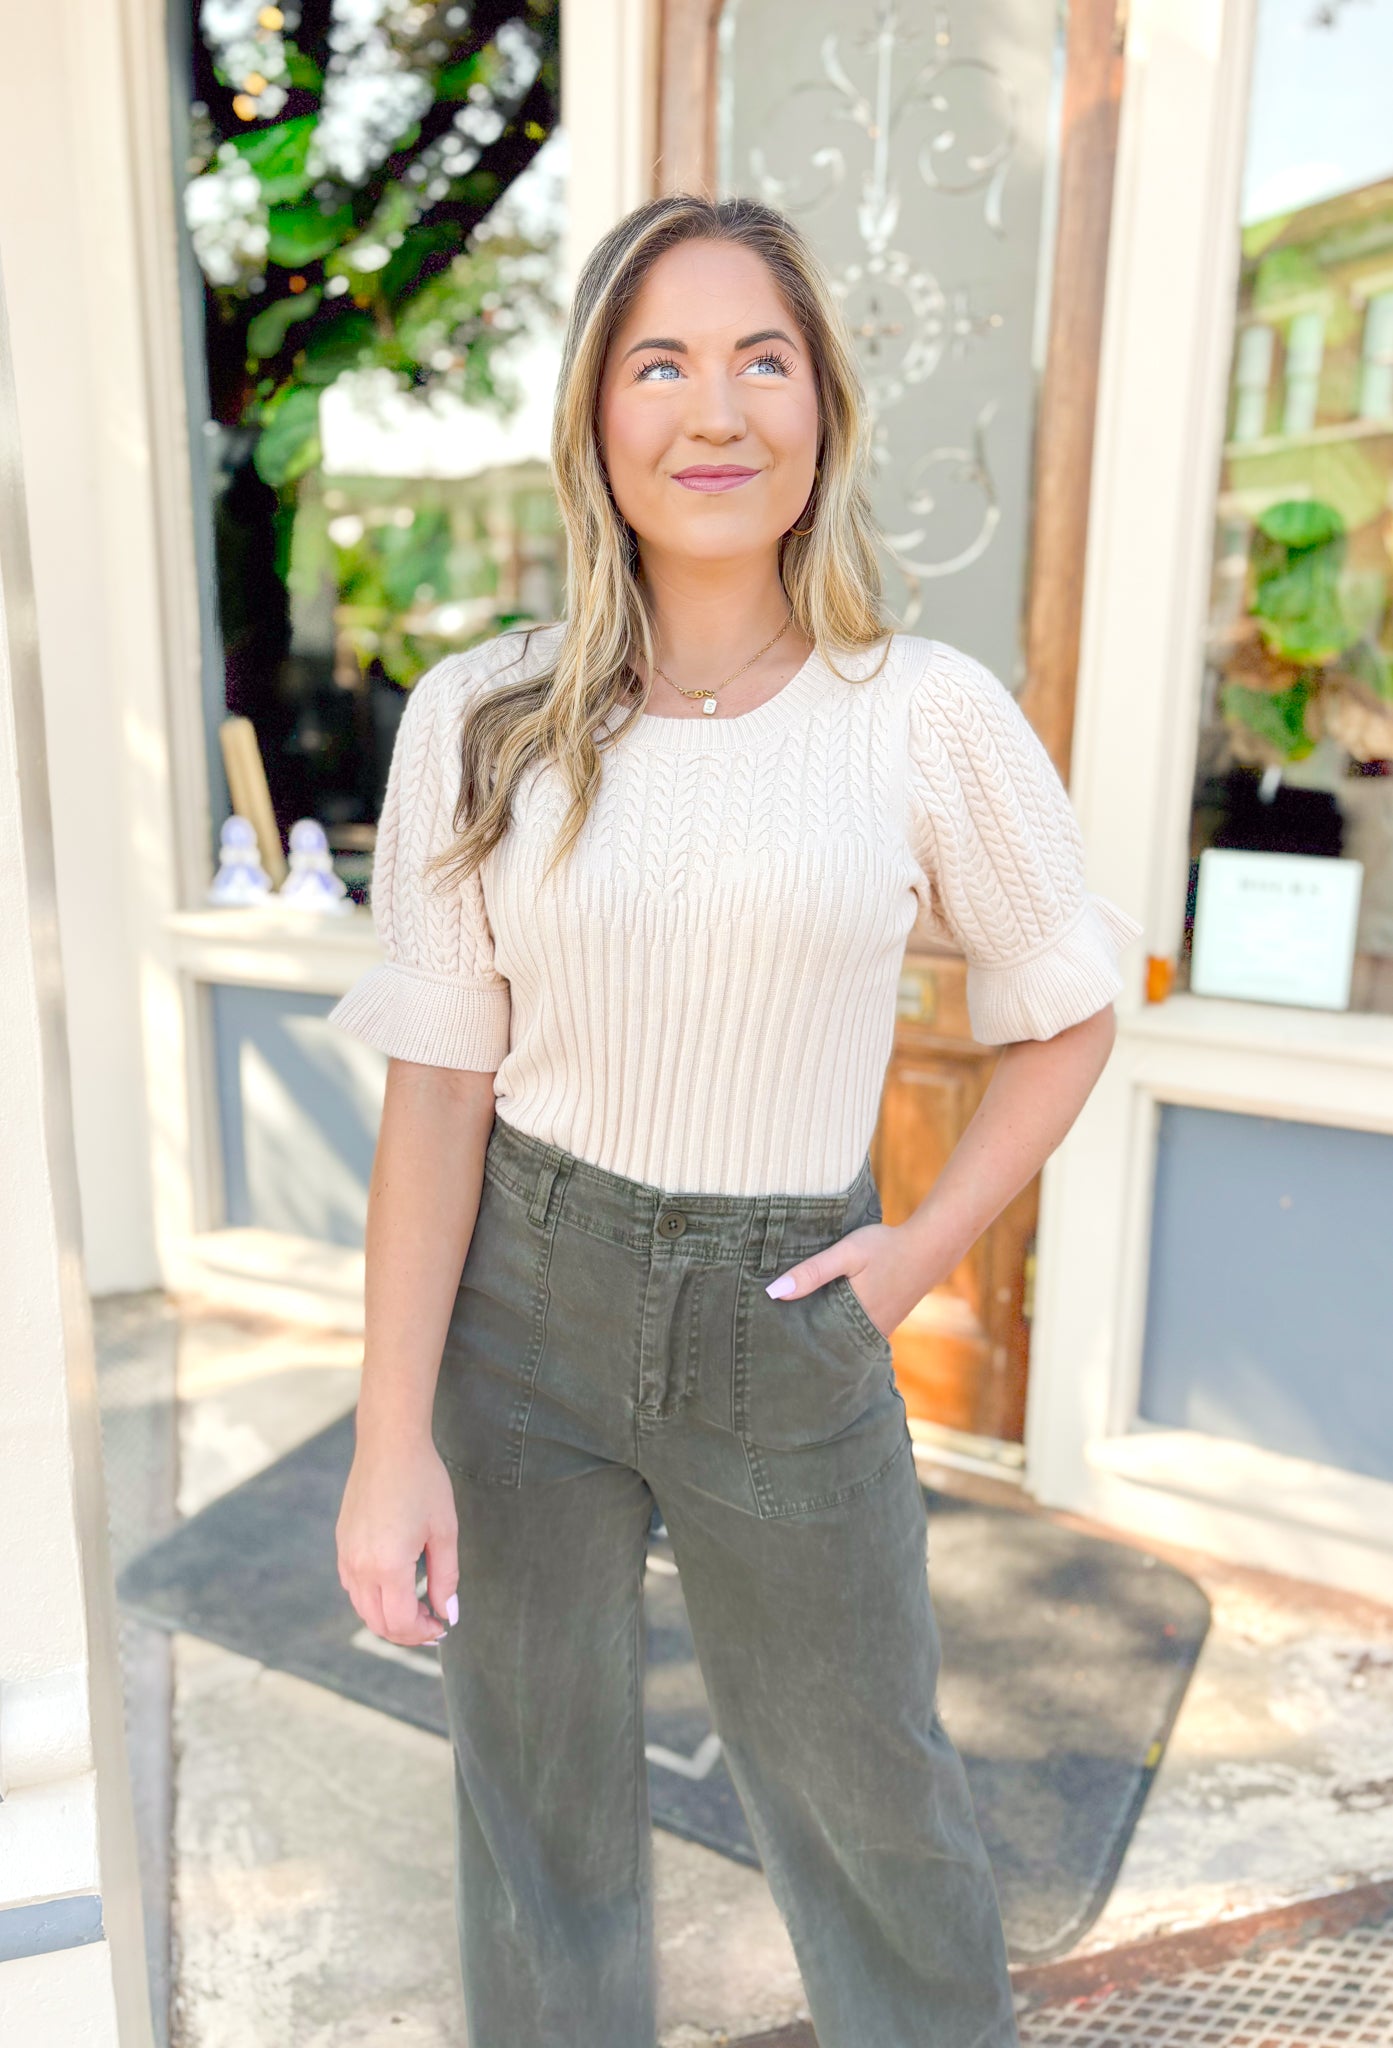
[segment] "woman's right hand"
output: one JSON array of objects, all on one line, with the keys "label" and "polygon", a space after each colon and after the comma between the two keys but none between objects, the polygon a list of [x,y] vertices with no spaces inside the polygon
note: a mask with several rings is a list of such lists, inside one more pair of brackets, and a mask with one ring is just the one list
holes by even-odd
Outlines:
[{"label": "woman's right hand", "polygon": [[[336,1528],[339,1576],[356,1612],[374,1633],[396,1644],[413,1647],[442,1640],[443,1624],[454,1625],[458,1618],[457,1518],[450,1477],[429,1435],[391,1446],[364,1436],[360,1419],[359,1437]],[[417,1564],[423,1550],[426,1554],[428,1605],[416,1593]]]}]

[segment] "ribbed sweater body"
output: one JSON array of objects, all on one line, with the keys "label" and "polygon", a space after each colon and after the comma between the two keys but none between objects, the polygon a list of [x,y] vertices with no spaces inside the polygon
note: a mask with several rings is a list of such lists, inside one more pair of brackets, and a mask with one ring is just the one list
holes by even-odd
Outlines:
[{"label": "ribbed sweater body", "polygon": [[1104,1007],[1121,991],[1115,948],[1141,934],[1136,921],[1084,886],[1082,838],[1066,793],[1044,749],[1006,688],[979,663],[940,642],[898,633],[872,649],[812,657],[765,706],[732,718],[640,715],[602,755],[601,787],[571,856],[549,880],[542,877],[569,795],[554,766],[534,766],[522,780],[506,836],[467,881],[443,887],[421,867],[452,840],[462,712],[473,692],[545,667],[562,630],[507,635],[438,663],[414,686],[395,746],[374,861],[372,903],[385,957],[331,1011],[332,1021],[398,1059],[493,1072],[498,1116],[588,1162],[672,1193],[834,1193],[850,1186],[870,1144],[890,1053],[904,944],[916,921],[965,955],[971,1029],[984,1044],[1048,1037]]}]

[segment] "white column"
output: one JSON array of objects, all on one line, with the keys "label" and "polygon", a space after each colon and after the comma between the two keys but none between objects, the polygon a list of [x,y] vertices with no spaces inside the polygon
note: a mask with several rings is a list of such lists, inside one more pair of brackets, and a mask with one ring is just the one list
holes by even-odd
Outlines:
[{"label": "white column", "polygon": [[0,2038],[18,2048],[149,2048],[151,2035],[106,1522],[90,1311],[84,1282],[38,643],[4,295],[0,276],[0,874],[0,1044],[0,1127],[5,1133],[0,1191],[0,1603]]},{"label": "white column", "polygon": [[627,212],[653,195],[658,34],[657,0],[563,0],[561,31],[561,122],[569,142],[570,177],[564,287],[569,292],[582,262],[599,237]]},{"label": "white column", "polygon": [[179,904],[179,853],[170,776],[171,735],[200,715],[196,627],[176,644],[169,609],[179,601],[170,565],[181,558],[160,525],[176,526],[189,556],[188,484],[155,436],[157,418],[183,423],[177,299],[151,257],[173,266],[162,5],[155,0],[56,0],[53,5],[0,7],[0,74],[14,83],[0,130],[0,246],[6,266],[47,712],[63,966],[68,988],[76,1147],[90,1286],[96,1294],[159,1284],[158,1240],[192,1228],[185,1031],[180,986],[169,966],[163,919]]}]

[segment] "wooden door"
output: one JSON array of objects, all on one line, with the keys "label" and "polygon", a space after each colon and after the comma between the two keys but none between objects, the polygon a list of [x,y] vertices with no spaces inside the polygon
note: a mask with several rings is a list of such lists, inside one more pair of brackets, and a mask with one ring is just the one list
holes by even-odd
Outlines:
[{"label": "wooden door", "polygon": [[[1018,606],[1024,655],[1019,701],[1067,781],[1081,622],[1088,498],[1121,75],[1125,0],[1069,0],[1062,99],[1054,143],[1056,194],[1045,363],[1032,418],[1033,460],[1022,478],[1026,531]],[[947,1282],[927,1295],[895,1334],[896,1371],[912,1417],[975,1437],[1020,1442],[1024,1426],[1038,1181],[1012,1202]],[[902,1220],[928,1190],[989,1084],[997,1054],[971,1039],[966,1008],[964,964],[915,928],[906,951],[894,1044],[871,1154],[888,1222]],[[724,0],[660,0],[654,190],[722,191],[719,130]],[[967,0],[954,9],[846,8],[846,43],[864,55],[898,36],[908,46],[929,36],[928,65],[947,70],[955,12],[972,13]],[[769,62],[790,67],[792,86],[804,91],[805,39],[787,39],[775,18]],[[969,337],[975,315],[968,294],[944,295],[944,311]],[[896,329],[889,315],[867,318],[863,306],[859,324],[871,352]],[[1056,0],[1000,0],[1004,8],[1040,9],[1033,23],[1053,34]],[[839,53],[834,64],[848,114],[856,113],[855,83]],[[974,444],[946,450],[970,474]],[[868,136],[878,133],[864,92],[858,105]],[[915,629],[935,635],[932,609]],[[817,241],[816,205],[804,225]],[[962,62],[961,77],[988,67]]]},{"label": "wooden door", "polygon": [[[944,1283],[923,1298],[894,1334],[896,1374],[911,1416],[975,1437],[1019,1441],[1023,1431],[1028,1352],[1030,1274],[1037,1205],[1036,1182],[1019,1195]],[[996,1053],[972,1041],[967,1020],[964,963],[952,955],[923,951],[907,955],[900,985],[900,1012],[871,1155],[887,1223],[903,1221],[928,1191],[982,1098],[995,1063]]]}]

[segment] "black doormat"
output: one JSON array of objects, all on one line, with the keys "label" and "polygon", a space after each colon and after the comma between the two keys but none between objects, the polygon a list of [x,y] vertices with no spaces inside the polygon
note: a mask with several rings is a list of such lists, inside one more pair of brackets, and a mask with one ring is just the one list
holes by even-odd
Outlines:
[{"label": "black doormat", "polygon": [[[942,1716],[964,1759],[999,1891],[1013,1962],[1043,1962],[1068,1951],[1097,1916],[1107,1898],[1208,1627],[1208,1601],[1193,1580],[1140,1550],[1079,1533],[1015,1509],[981,1505],[926,1488],[932,1592],[943,1640]],[[131,1612],[157,1626],[187,1631],[431,1731],[446,1733],[436,1652],[388,1645],[360,1624],[338,1582],[333,1528],[352,1453],[353,1419],[347,1416],[179,1526],[128,1564],[119,1584]],[[645,1585],[649,1643],[646,1730],[652,1815],[657,1824],[756,1868],[760,1862],[712,1728],[671,1549],[655,1516]]]}]

